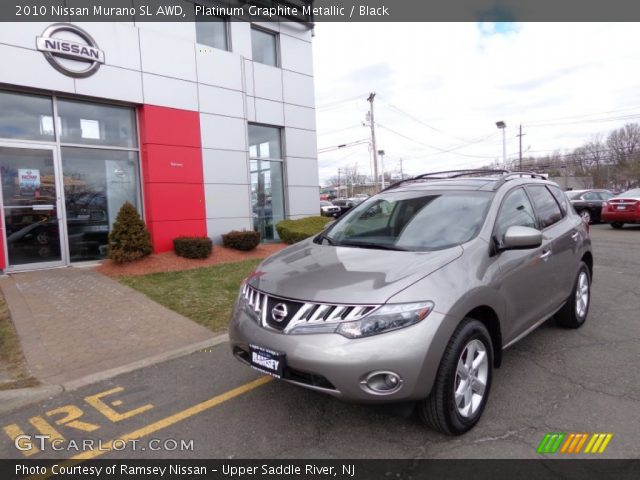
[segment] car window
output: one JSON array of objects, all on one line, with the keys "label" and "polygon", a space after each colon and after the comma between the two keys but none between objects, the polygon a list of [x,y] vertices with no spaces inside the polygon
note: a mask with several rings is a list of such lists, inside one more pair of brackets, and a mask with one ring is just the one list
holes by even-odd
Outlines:
[{"label": "car window", "polygon": [[544,185],[530,185],[526,188],[530,194],[536,211],[540,221],[541,230],[552,225],[562,219],[563,216],[559,206],[553,196]]},{"label": "car window", "polygon": [[612,193],[608,192],[599,192],[599,194],[602,200],[608,200],[614,196]]},{"label": "car window", "polygon": [[553,185],[548,185],[547,187],[551,192],[560,206],[562,212],[562,216],[565,216],[568,210],[568,205],[567,198],[560,188]]},{"label": "car window", "polygon": [[586,192],[582,197],[583,200],[592,201],[600,200],[600,197],[598,193],[594,192]]},{"label": "car window", "polygon": [[503,200],[496,222],[495,233],[496,238],[501,242],[508,228],[512,226],[521,226],[533,228],[537,228],[536,220],[533,208],[529,199],[525,192],[521,187],[508,193]]},{"label": "car window", "polygon": [[371,198],[353,209],[328,233],[332,241],[339,245],[364,246],[371,248],[388,248],[405,250],[424,251],[443,249],[467,242],[477,235],[484,222],[492,194],[488,192],[391,192]]},{"label": "car window", "polygon": [[566,193],[567,197],[571,200],[575,200],[578,199],[583,192],[581,191],[567,191]]},{"label": "car window", "polygon": [[617,197],[630,197],[635,198],[640,197],[640,189],[633,189],[622,193]]}]

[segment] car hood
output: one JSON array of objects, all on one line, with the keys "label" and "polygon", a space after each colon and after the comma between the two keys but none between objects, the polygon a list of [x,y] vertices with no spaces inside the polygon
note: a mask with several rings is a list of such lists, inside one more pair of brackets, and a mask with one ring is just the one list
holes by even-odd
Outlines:
[{"label": "car hood", "polygon": [[462,255],[463,249],[459,246],[439,251],[425,252],[412,252],[319,245],[310,240],[306,240],[287,248],[265,260],[251,276],[249,281],[250,285],[266,293],[293,299],[332,303],[381,304],[400,291],[446,265]]}]

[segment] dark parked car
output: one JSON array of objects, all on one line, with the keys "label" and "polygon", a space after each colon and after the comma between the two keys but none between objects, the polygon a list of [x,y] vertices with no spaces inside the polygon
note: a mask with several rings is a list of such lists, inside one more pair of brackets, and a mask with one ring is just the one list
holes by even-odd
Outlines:
[{"label": "dark parked car", "polygon": [[332,201],[333,205],[340,207],[340,212],[339,216],[343,215],[350,210],[361,203],[365,199],[355,198],[350,198],[346,199],[337,199]]},{"label": "dark parked car", "polygon": [[610,191],[602,189],[592,189],[590,190],[575,190],[566,192],[569,199],[575,210],[583,219],[586,223],[597,223],[601,221],[601,210],[603,203],[607,201],[614,196]]}]

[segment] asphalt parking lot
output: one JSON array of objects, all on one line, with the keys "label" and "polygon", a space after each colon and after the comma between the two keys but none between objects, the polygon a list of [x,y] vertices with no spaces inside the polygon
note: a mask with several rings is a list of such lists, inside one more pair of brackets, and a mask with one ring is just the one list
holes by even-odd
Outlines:
[{"label": "asphalt parking lot", "polygon": [[[252,458],[537,458],[536,448],[547,432],[606,432],[614,434],[606,450],[599,458],[640,458],[640,270],[640,226],[614,230],[606,225],[591,226],[596,265],[591,308],[587,322],[580,330],[564,330],[548,323],[506,352],[502,367],[496,371],[488,406],[478,426],[463,437],[447,437],[425,429],[414,416],[406,417],[389,408],[345,404],[335,399],[260,376],[233,359],[226,344],[73,391],[0,417],[0,457],[5,458]],[[77,449],[54,451],[47,441],[36,450],[18,451],[10,437],[41,432],[66,440],[58,446],[76,443]],[[94,440],[94,449],[82,452],[81,441]],[[124,438],[128,444],[113,441]],[[96,450],[100,439],[102,450]],[[577,456],[595,458],[588,454]]]}]

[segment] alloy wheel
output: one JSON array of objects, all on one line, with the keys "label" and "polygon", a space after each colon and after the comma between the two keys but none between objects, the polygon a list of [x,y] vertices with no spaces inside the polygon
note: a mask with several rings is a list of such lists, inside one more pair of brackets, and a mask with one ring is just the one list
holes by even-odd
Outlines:
[{"label": "alloy wheel", "polygon": [[455,403],[459,414],[463,417],[467,418],[471,417],[475,414],[482,403],[485,393],[489,370],[488,357],[485,345],[479,339],[474,339],[469,342],[463,350],[457,365],[455,383]]},{"label": "alloy wheel", "polygon": [[586,314],[588,308],[589,302],[589,281],[586,272],[581,271],[578,278],[578,282],[576,290],[576,299],[575,304],[576,314],[579,318],[583,318]]},{"label": "alloy wheel", "polygon": [[584,210],[580,212],[580,215],[584,222],[588,224],[591,222],[591,216],[588,210]]}]

